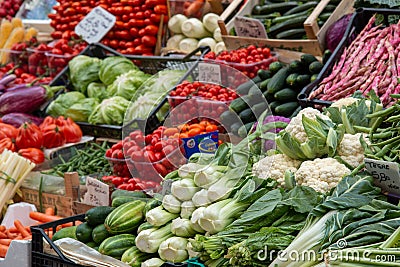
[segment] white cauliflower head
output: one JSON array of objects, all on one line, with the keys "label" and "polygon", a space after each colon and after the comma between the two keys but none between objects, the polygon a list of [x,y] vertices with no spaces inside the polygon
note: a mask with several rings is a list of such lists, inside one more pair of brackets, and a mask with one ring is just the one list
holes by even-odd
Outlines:
[{"label": "white cauliflower head", "polygon": [[[331,107],[336,107],[340,109],[343,107],[349,106],[356,102],[360,101],[362,99],[358,98],[351,97],[348,97],[340,99],[335,102],[331,104]],[[366,100],[365,103],[367,107],[370,107],[371,103],[371,101],[370,100]]]},{"label": "white cauliflower head", "polygon": [[311,187],[315,190],[319,192],[325,193],[337,186],[338,182],[342,179],[342,177],[351,173],[351,171],[343,164],[342,164],[333,158],[317,158],[311,161],[304,161],[295,173],[295,177],[297,184]]},{"label": "white cauliflower head", "polygon": [[259,178],[264,179],[270,178],[276,180],[280,186],[284,186],[284,175],[286,170],[290,170],[291,172],[295,172],[300,165],[301,161],[293,159],[283,154],[273,154],[275,155],[268,156],[262,159],[253,165],[252,173]]},{"label": "white cauliflower head", "polygon": [[321,119],[327,120],[331,119],[327,116],[323,114],[318,110],[313,108],[308,107],[302,110],[293,118],[292,119],[285,129],[285,131],[289,133],[292,137],[296,138],[302,143],[306,142],[308,139],[302,123],[302,116],[303,114],[308,118],[315,120],[318,115]]},{"label": "white cauliflower head", "polygon": [[364,150],[361,144],[360,139],[361,135],[363,135],[363,137],[368,143],[367,134],[364,134],[358,133],[353,135],[351,134],[344,134],[344,136],[337,149],[337,154],[352,167],[355,168],[362,164],[364,161]]}]

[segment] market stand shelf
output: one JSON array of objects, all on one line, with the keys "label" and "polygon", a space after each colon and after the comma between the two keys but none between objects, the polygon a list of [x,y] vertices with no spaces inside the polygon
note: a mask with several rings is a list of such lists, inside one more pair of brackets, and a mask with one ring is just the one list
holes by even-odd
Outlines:
[{"label": "market stand shelf", "polygon": [[[323,0],[318,4],[309,16],[304,23],[304,27],[308,40],[295,40],[267,39],[233,36],[229,35],[229,31],[233,28],[233,24],[234,18],[225,25],[224,21],[219,21],[219,25],[221,30],[223,40],[228,50],[238,49],[237,48],[254,44],[260,46],[266,46],[270,47],[296,51],[321,56],[325,47],[325,36],[328,28],[338,19],[345,14],[353,12],[353,8],[354,0],[342,0],[324,24],[320,29],[317,23],[317,18],[324,8],[329,4],[330,0]],[[240,10],[237,14],[237,16],[244,16],[250,14],[253,7],[258,4],[258,0],[253,0],[247,2]]]}]

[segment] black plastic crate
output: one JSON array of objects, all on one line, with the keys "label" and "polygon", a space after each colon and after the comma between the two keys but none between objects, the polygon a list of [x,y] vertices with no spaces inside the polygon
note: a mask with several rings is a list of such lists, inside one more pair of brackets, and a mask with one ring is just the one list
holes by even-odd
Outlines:
[{"label": "black plastic crate", "polygon": [[317,79],[302,89],[301,93],[298,96],[298,101],[302,107],[311,107],[318,108],[331,106],[332,102],[318,99],[308,99],[309,95],[318,88],[319,83],[326,77],[330,75],[334,66],[338,62],[346,47],[348,47],[356,37],[363,29],[374,14],[378,14],[379,18],[377,18],[382,25],[386,26],[393,23],[393,20],[397,22],[400,18],[400,10],[389,9],[358,8],[349,21],[349,24],[342,39],[321,71],[318,76]]},{"label": "black plastic crate", "polygon": [[[100,43],[95,43],[87,46],[80,54],[103,59],[108,56],[123,56],[131,60],[144,72],[150,74],[155,74],[162,70],[168,68],[186,71],[185,73],[178,83],[184,80],[190,75],[191,63],[201,60],[202,56],[209,51],[209,47],[201,47],[193,51],[184,57],[178,56],[147,56],[125,55],[118,52]],[[95,125],[85,122],[75,122],[81,127],[83,134],[98,137],[117,139],[121,139],[123,127],[115,125]],[[131,122],[126,125],[129,129],[129,131],[133,129],[142,129],[146,132],[151,132],[163,123],[159,120],[156,115],[166,102],[165,98],[151,113],[149,117],[145,119],[138,119]],[[68,76],[69,70],[68,65],[53,79],[50,85],[53,86],[64,85],[67,89],[72,87]],[[42,115],[44,116],[45,109],[50,102],[42,107]],[[197,52],[201,52],[201,56],[196,56]],[[57,99],[58,93],[51,100]]]},{"label": "black plastic crate", "polygon": [[[32,254],[31,252],[32,267],[82,267],[84,266],[75,263],[70,260],[66,257],[64,255],[52,241],[47,234],[51,229],[55,233],[58,226],[63,224],[72,222],[75,226],[75,221],[80,221],[84,222],[85,213],[78,215],[62,219],[52,222],[43,224],[36,226],[31,226],[32,238]],[[57,255],[52,255],[44,252],[44,239],[47,242]]]}]

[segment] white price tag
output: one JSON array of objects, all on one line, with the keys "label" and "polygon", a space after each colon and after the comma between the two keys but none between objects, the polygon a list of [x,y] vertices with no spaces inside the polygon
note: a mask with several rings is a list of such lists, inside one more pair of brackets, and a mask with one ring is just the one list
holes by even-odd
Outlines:
[{"label": "white price tag", "polygon": [[98,206],[108,206],[109,204],[109,186],[106,184],[94,178],[88,177],[86,179],[86,183],[87,191],[84,197],[84,202],[91,205]]},{"label": "white price tag", "polygon": [[209,82],[219,84],[221,84],[221,74],[220,65],[216,64],[212,64],[208,63],[200,62],[198,66],[199,68],[199,74],[198,81]]},{"label": "white price tag", "polygon": [[385,192],[387,192],[395,195],[400,196],[400,178],[399,167],[396,162],[391,162],[366,158],[365,157],[365,162],[367,170],[369,171],[374,178],[375,184],[381,188]]},{"label": "white price tag", "polygon": [[79,22],[75,28],[75,32],[83,38],[86,42],[91,43],[99,42],[107,33],[114,25],[116,20],[116,17],[101,7],[99,6],[93,9]]},{"label": "white price tag", "polygon": [[268,38],[267,35],[264,25],[262,24],[260,20],[256,19],[239,16],[236,16],[234,20],[234,28],[237,36],[246,37],[261,38],[266,39],[264,38]]}]

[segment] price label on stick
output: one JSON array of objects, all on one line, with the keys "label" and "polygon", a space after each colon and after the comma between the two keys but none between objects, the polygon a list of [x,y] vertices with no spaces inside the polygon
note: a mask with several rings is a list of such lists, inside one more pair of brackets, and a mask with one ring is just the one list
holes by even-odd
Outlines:
[{"label": "price label on stick", "polygon": [[114,25],[116,20],[116,17],[101,7],[96,7],[90,12],[79,22],[75,28],[75,32],[83,38],[86,42],[91,43],[95,43],[100,41]]},{"label": "price label on stick", "polygon": [[237,35],[238,36],[244,37],[263,38],[268,38],[267,35],[264,25],[260,21],[256,19],[239,16],[236,16],[234,20],[234,28]]},{"label": "price label on stick", "polygon": [[387,192],[400,197],[400,178],[399,167],[396,162],[391,162],[366,158],[365,159],[366,169],[370,172],[374,179],[375,184],[381,188],[385,192]]},{"label": "price label on stick", "polygon": [[221,84],[221,74],[220,65],[200,62],[198,65],[199,71],[198,81],[209,82],[219,84]]},{"label": "price label on stick", "polygon": [[106,184],[94,178],[88,177],[86,179],[86,183],[87,191],[84,197],[84,202],[91,205],[98,206],[108,206],[109,204],[109,186]]}]

